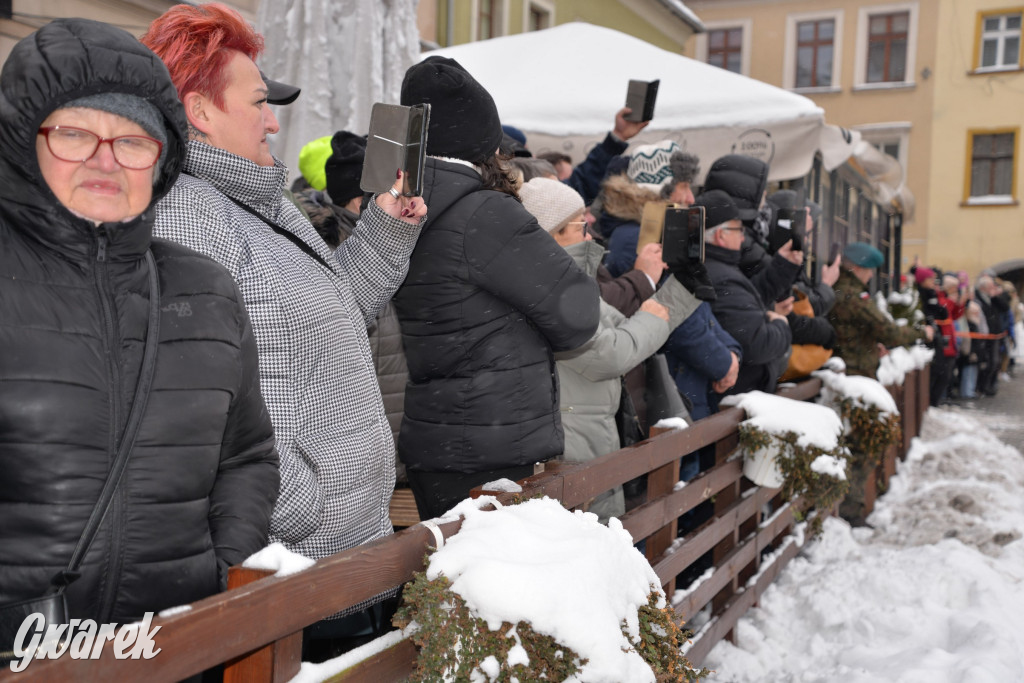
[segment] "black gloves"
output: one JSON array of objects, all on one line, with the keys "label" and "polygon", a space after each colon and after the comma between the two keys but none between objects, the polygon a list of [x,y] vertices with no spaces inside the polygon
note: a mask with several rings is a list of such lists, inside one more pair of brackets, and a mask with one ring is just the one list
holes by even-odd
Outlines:
[{"label": "black gloves", "polygon": [[703,263],[694,263],[684,258],[677,262],[668,264],[669,270],[682,286],[693,294],[697,298],[709,302],[715,301],[717,297]]}]

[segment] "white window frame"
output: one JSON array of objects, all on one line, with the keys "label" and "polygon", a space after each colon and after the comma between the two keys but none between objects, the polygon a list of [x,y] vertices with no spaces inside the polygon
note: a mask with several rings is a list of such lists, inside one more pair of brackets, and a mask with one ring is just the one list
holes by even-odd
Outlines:
[{"label": "white window frame", "polygon": [[537,9],[547,14],[548,18],[548,27],[553,27],[556,25],[555,20],[555,3],[551,0],[524,0],[523,5],[522,28],[523,33],[530,31],[529,26],[530,13],[531,9]]},{"label": "white window frame", "polygon": [[[783,83],[783,87],[801,93],[836,93],[842,90],[841,83],[842,43],[844,10],[838,9],[829,11],[815,12],[795,13],[787,15],[786,24]],[[799,23],[810,21],[817,21],[831,19],[834,23],[833,46],[833,59],[831,79],[833,85],[827,86],[805,87],[796,88],[796,67],[797,27]]]},{"label": "white window frame", "polygon": [[[1019,7],[1009,8],[1005,11],[993,11],[978,15],[978,40],[975,71],[979,73],[986,73],[1004,71],[1013,71],[1021,69],[1021,56],[1024,51],[1024,11]],[[1004,44],[1007,37],[1017,37],[1020,41],[1018,47],[1018,61],[1012,65],[998,64],[986,67],[982,65],[982,57],[986,35],[984,28],[984,22],[988,19],[997,17],[1004,18],[1016,14],[1022,16],[1022,26],[1017,29],[1002,29],[987,33],[994,34],[997,39],[997,58],[1002,58]]]},{"label": "white window frame", "polygon": [[906,179],[908,166],[910,134],[912,126],[910,121],[890,122],[860,125],[853,128],[861,133],[862,139],[874,145],[895,141],[899,142],[899,155],[898,160],[903,170],[904,179]]},{"label": "white window frame", "polygon": [[[509,8],[510,0],[498,0],[500,5],[499,10],[499,15],[498,32],[493,37],[507,36],[509,33]],[[479,0],[471,0],[470,25],[470,38],[471,42],[475,42],[479,40],[478,31]]]},{"label": "white window frame", "polygon": [[[918,2],[868,6],[859,8],[855,56],[854,79],[854,90],[871,90],[909,88],[915,87],[916,59],[918,36],[918,22],[919,6]],[[868,48],[868,30],[870,18],[875,15],[891,14],[908,11],[909,15],[905,77],[905,81],[893,82],[871,83],[866,82],[866,67]]]},{"label": "white window frame", "polygon": [[705,22],[706,32],[697,34],[696,50],[697,60],[708,63],[708,34],[713,30],[736,28],[742,29],[741,50],[741,74],[750,77],[751,40],[752,34],[752,19],[742,19]]}]

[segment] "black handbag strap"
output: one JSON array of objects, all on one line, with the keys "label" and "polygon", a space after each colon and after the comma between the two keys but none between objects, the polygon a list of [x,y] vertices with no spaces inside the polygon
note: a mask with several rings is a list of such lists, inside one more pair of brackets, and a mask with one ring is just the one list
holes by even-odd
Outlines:
[{"label": "black handbag strap", "polygon": [[160,290],[158,270],[151,249],[145,255],[149,278],[149,316],[141,367],[129,416],[115,459],[96,503],[66,569],[59,572],[51,579],[51,592],[61,592],[79,576],[78,568],[83,560],[108,510],[115,491],[122,477],[139,430],[149,397],[155,370],[159,337],[160,315]]},{"label": "black handbag strap", "polygon": [[324,266],[328,271],[333,272],[332,268],[321,255],[299,237],[266,217],[251,207],[237,199],[229,195],[225,195],[240,207],[249,213],[263,221],[277,233],[288,239],[296,245],[301,250]]}]

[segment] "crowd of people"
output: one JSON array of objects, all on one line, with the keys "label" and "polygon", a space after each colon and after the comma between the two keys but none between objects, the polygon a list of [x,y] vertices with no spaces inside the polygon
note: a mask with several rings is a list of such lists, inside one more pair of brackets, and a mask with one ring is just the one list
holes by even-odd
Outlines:
[{"label": "crowd of people", "polygon": [[[504,125],[488,91],[454,60],[431,56],[407,70],[401,89],[402,105],[431,104],[422,196],[412,196],[400,168],[391,191],[369,196],[358,187],[367,139],[346,130],[311,142],[300,156],[301,178],[286,188],[289,170],[271,154],[267,138],[279,130],[269,103],[291,104],[298,91],[266,78],[257,66],[264,40],[237,12],[217,3],[171,7],[139,40],[110,25],[75,19],[54,21],[17,44],[0,74],[0,460],[0,628],[10,606],[58,595],[70,617],[122,623],[225,589],[227,569],[273,540],[314,560],[391,534],[389,505],[397,478],[409,484],[422,519],[440,516],[480,485],[502,478],[523,479],[548,460],[588,461],[643,438],[662,416],[698,420],[716,412],[721,397],[805,376],[838,353],[850,372],[873,376],[886,347],[924,340],[936,347],[933,399],[994,393],[1006,347],[1012,288],[984,275],[971,296],[964,280],[920,266],[914,271],[924,318],[901,326],[868,296],[868,283],[884,257],[871,244],[851,243],[828,264],[812,257],[821,208],[792,188],[769,192],[769,164],[733,153],[705,163],[670,140],[629,147],[647,123],[627,121],[628,108],[611,115],[612,129],[578,166],[561,154],[532,155],[523,132]],[[306,629],[305,657],[322,660],[385,628],[394,597],[384,594]],[[666,211],[692,207],[704,208],[704,262],[642,237],[663,232]],[[588,506],[603,519],[623,514],[636,491],[610,490]],[[688,481],[714,460],[707,448],[683,459],[680,476]],[[800,231],[779,216],[804,215]]]},{"label": "crowd of people", "polygon": [[950,402],[962,402],[998,394],[998,381],[1008,379],[1018,343],[1016,323],[1024,317],[1024,307],[1012,282],[1002,280],[989,272],[982,273],[972,288],[967,272],[947,272],[937,266],[927,267],[915,263],[910,272],[914,285],[910,316],[937,329],[932,344],[935,353],[931,367],[930,405],[937,406]]}]

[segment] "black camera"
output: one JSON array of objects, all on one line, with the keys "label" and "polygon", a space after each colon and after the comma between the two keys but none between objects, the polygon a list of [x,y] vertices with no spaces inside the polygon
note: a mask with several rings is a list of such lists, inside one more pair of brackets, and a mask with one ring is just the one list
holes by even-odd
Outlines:
[{"label": "black camera", "polygon": [[792,250],[802,251],[806,234],[806,221],[807,213],[805,207],[795,209],[786,209],[780,208],[775,211],[775,219],[770,228],[768,238],[768,244],[769,252],[773,254],[787,242],[793,240]]}]

